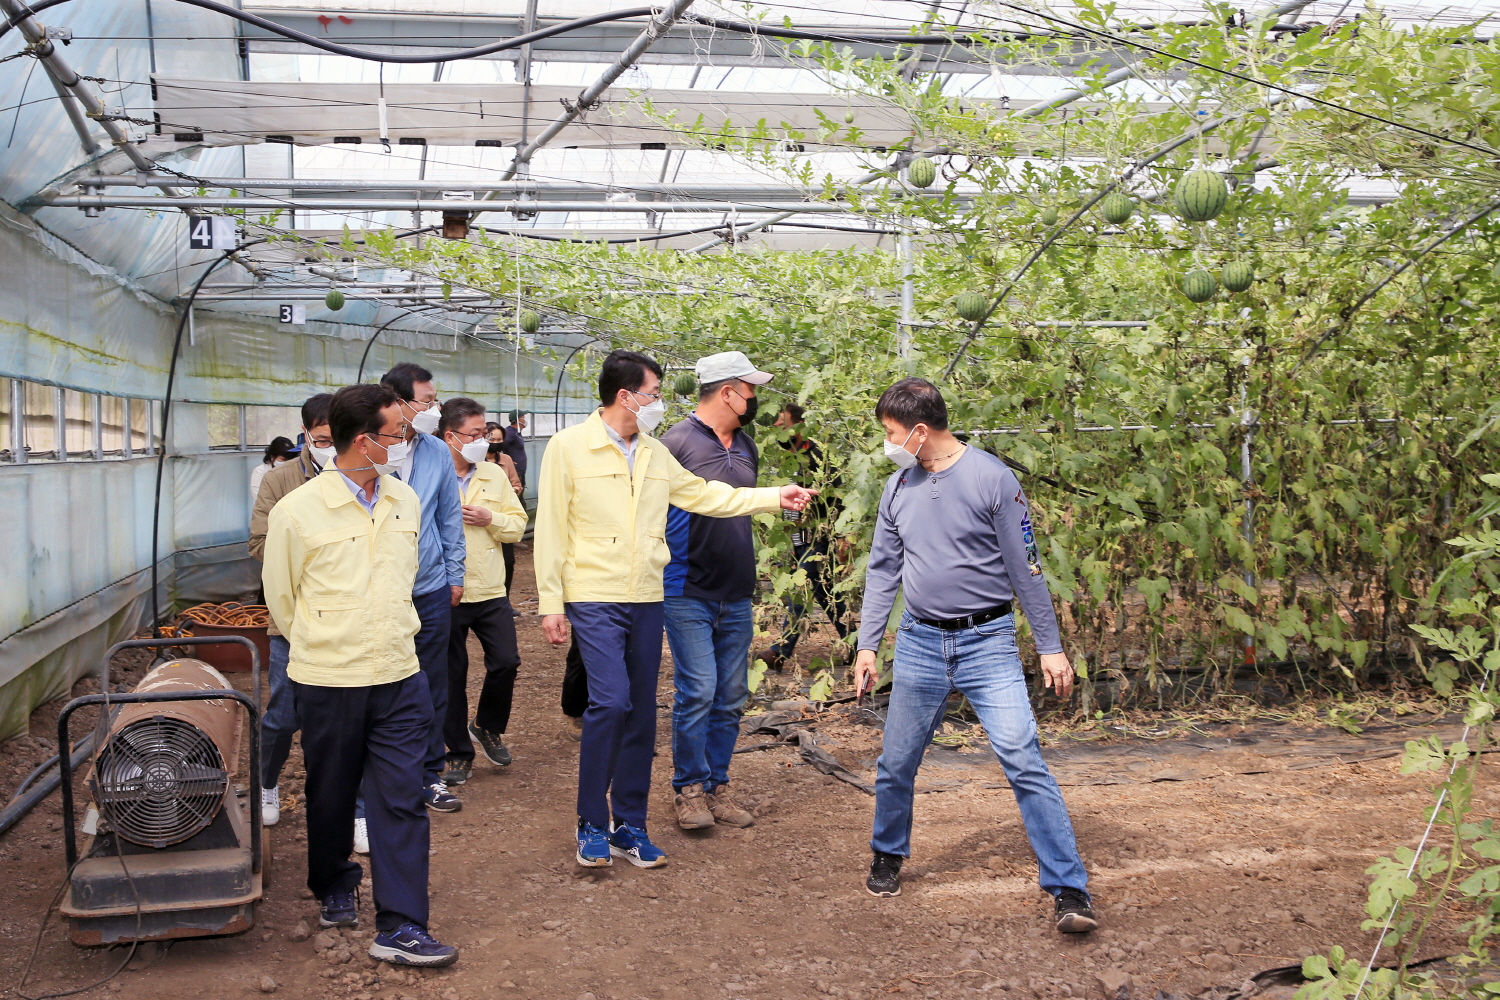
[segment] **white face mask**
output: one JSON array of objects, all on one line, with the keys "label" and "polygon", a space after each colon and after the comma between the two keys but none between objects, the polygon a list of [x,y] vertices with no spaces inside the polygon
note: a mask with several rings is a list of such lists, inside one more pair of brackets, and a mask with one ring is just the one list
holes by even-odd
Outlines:
[{"label": "white face mask", "polygon": [[380,475],[392,475],[397,471],[408,455],[410,444],[404,440],[398,443],[386,446],[387,456],[386,464],[378,463],[371,459],[374,470]]},{"label": "white face mask", "polygon": [[634,411],[636,416],[639,429],[648,434],[660,423],[664,416],[665,410],[665,401],[658,399]]},{"label": "white face mask", "polygon": [[332,446],[322,448],[308,444],[307,447],[308,452],[319,468],[325,467],[332,461],[336,454],[336,448]]},{"label": "white face mask", "polygon": [[[475,441],[467,443],[455,449],[469,464],[477,464],[484,461],[488,453],[489,443],[482,438]],[[449,446],[453,447],[450,441]]]},{"label": "white face mask", "polygon": [[[416,411],[409,421],[411,426],[417,433],[432,435],[437,429],[440,421],[440,410],[434,405],[429,405],[427,409]],[[406,405],[414,409],[423,404],[409,403]]]},{"label": "white face mask", "polygon": [[909,469],[917,465],[919,460],[917,455],[907,450],[905,446],[910,440],[915,431],[914,427],[900,446],[896,445],[887,440],[883,444],[884,455],[902,469]]}]

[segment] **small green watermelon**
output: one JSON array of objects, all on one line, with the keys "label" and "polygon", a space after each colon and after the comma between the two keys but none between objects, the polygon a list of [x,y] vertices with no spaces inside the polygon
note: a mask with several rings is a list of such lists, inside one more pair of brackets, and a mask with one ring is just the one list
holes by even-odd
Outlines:
[{"label": "small green watermelon", "polygon": [[541,323],[541,318],[536,312],[529,310],[525,310],[520,313],[519,320],[519,324],[522,331],[527,334],[534,334],[539,330]]},{"label": "small green watermelon", "polygon": [[936,165],[932,159],[924,156],[919,156],[910,161],[907,168],[908,179],[912,186],[919,188],[928,188],[935,182],[937,175]]},{"label": "small green watermelon", "polygon": [[338,311],[342,309],[345,303],[345,298],[342,292],[337,289],[332,289],[327,294],[325,298],[325,304],[328,309],[332,311]]},{"label": "small green watermelon", "polygon": [[1196,303],[1202,303],[1213,297],[1217,288],[1217,282],[1212,274],[1200,268],[1196,268],[1183,275],[1179,282],[1179,286],[1183,294],[1190,300]]},{"label": "small green watermelon", "polygon": [[1101,214],[1106,222],[1115,225],[1121,224],[1128,220],[1133,213],[1135,205],[1132,199],[1122,193],[1114,192],[1105,197],[1102,201],[1100,206]]},{"label": "small green watermelon", "polygon": [[965,292],[956,297],[955,308],[959,316],[966,321],[973,322],[981,320],[988,314],[990,306],[989,300],[985,295],[974,292]]},{"label": "small green watermelon", "polygon": [[1220,214],[1227,203],[1228,191],[1223,175],[1216,171],[1199,168],[1187,172],[1177,183],[1173,192],[1173,200],[1180,214],[1188,221],[1201,222],[1212,220]]},{"label": "small green watermelon", "polygon": [[1255,280],[1254,267],[1247,261],[1232,261],[1224,266],[1221,271],[1220,278],[1222,284],[1230,293],[1238,293],[1247,290]]},{"label": "small green watermelon", "polygon": [[691,397],[696,393],[698,384],[695,375],[686,371],[677,375],[673,383],[673,390],[676,396]]},{"label": "small green watermelon", "polygon": [[1059,215],[1058,211],[1055,207],[1049,206],[1042,210],[1040,217],[1041,225],[1049,228],[1054,226],[1058,223]]}]

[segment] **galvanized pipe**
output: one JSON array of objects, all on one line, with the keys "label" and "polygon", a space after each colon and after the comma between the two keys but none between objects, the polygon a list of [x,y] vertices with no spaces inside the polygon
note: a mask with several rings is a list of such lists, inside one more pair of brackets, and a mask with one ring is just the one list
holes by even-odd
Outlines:
[{"label": "galvanized pipe", "polygon": [[[575,191],[586,196],[605,194],[664,195],[670,197],[710,197],[727,201],[813,198],[822,196],[822,189],[770,184],[689,184],[637,183],[615,184],[576,182],[407,180],[195,177],[192,182],[211,189],[340,191],[359,192],[478,192],[536,196],[571,196]],[[156,174],[110,174],[76,178],[75,183],[92,187],[152,187],[167,183],[183,183],[182,179]]]},{"label": "galvanized pipe", "polygon": [[517,149],[515,159],[504,177],[509,180],[528,164],[536,151],[551,141],[554,137],[596,103],[606,90],[688,10],[694,0],[672,0],[671,5],[652,19],[643,30],[597,80],[582,92],[576,102],[571,105],[534,140]]},{"label": "galvanized pipe", "polygon": [[233,197],[199,196],[171,197],[102,194],[96,195],[55,196],[44,200],[51,207],[88,208],[142,208],[156,210],[224,209],[352,212],[387,211],[444,213],[449,212],[533,214],[543,212],[592,213],[696,213],[753,212],[799,214],[849,214],[849,206],[826,202],[789,203],[785,202],[749,203],[726,201],[625,202],[595,201],[439,201],[415,199],[369,199]]},{"label": "galvanized pipe", "polygon": [[[141,171],[154,171],[154,163],[132,144],[125,132],[108,113],[106,108],[87,83],[58,53],[54,44],[47,37],[45,28],[31,16],[21,17],[25,10],[17,0],[0,0],[0,7],[10,19],[20,18],[17,25],[38,59],[59,85],[72,92],[88,117],[98,121],[115,147],[123,152]],[[162,185],[164,191],[175,194],[175,187]]]}]

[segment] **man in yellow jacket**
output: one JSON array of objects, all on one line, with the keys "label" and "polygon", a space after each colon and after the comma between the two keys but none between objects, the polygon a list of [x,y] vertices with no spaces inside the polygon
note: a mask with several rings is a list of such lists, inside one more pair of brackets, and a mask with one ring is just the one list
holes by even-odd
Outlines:
[{"label": "man in yellow jacket", "polygon": [[[452,610],[448,652],[448,698],[443,730],[447,751],[443,781],[450,786],[467,782],[475,756],[475,740],[491,763],[507,767],[512,759],[503,739],[508,726],[515,682],[520,663],[514,617],[506,586],[506,562],[501,547],[521,540],[529,518],[502,466],[485,460],[490,443],[485,439],[484,406],[472,398],[456,397],[443,403],[436,436],[448,446],[459,483],[466,548],[465,575],[461,603]],[[469,660],[467,641],[471,628],[479,641],[484,653],[485,677],[473,721],[468,718],[467,684]]]},{"label": "man in yellow jacket", "polygon": [[424,675],[420,673],[413,639],[421,623],[412,601],[420,526],[418,494],[391,474],[402,459],[405,445],[398,398],[384,385],[361,385],[342,388],[330,402],[329,425],[337,455],[316,477],[285,496],[269,513],[264,550],[263,587],[272,617],[291,645],[287,671],[302,737],[306,771],[308,886],[320,903],[320,926],[357,926],[361,866],[352,860],[355,798],[363,783],[368,819],[377,932],[368,952],[374,958],[404,965],[445,966],[457,959],[457,949],[434,940],[427,932],[429,825],[420,782],[433,710]]},{"label": "man in yellow jacket", "polygon": [[598,381],[602,407],[584,422],[554,434],[543,455],[539,482],[534,561],[544,633],[553,646],[568,644],[570,623],[576,633],[588,680],[589,704],[584,716],[579,765],[577,863],[587,867],[607,867],[616,855],[641,868],[666,864],[665,855],[646,834],[647,801],[656,737],[656,697],[663,633],[663,571],[670,558],[665,532],[669,505],[706,516],[733,517],[784,509],[802,510],[815,493],[801,487],[739,488],[704,480],[686,471],[663,445],[649,436],[662,417],[661,368],[653,359],[635,352],[614,351],[605,359]]}]

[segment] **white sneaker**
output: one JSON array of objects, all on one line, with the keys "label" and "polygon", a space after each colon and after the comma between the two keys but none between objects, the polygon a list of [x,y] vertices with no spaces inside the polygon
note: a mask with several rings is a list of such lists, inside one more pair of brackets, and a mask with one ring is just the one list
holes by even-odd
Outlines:
[{"label": "white sneaker", "polygon": [[262,788],[261,806],[262,810],[262,824],[266,827],[274,826],[278,823],[280,814],[279,799],[279,787]]},{"label": "white sneaker", "polygon": [[370,852],[367,822],[365,818],[356,818],[354,830],[354,851],[359,854],[368,855]]}]

